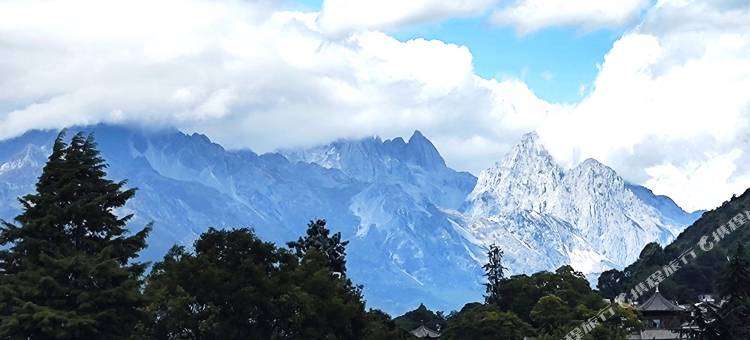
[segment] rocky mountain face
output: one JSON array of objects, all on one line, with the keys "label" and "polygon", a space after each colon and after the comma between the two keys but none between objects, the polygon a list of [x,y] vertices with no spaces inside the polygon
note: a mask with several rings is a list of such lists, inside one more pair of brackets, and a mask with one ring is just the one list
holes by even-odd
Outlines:
[{"label": "rocky mountain face", "polygon": [[[642,246],[651,241],[668,242],[697,216],[684,212],[669,197],[657,196],[645,188],[627,183],[609,168],[591,159],[568,171],[558,166],[533,133],[528,135],[497,165],[476,177],[450,169],[431,142],[418,131],[410,138],[342,140],[312,148],[259,155],[248,150],[229,151],[200,134],[187,135],[174,130],[153,131],[119,126],[101,125],[70,129],[94,134],[109,165],[109,176],[114,179],[128,179],[128,186],[139,188],[137,195],[121,212],[137,214],[129,228],[136,231],[151,220],[156,223],[143,259],[158,261],[172,244],[188,245],[206,228],[252,227],[263,238],[281,245],[302,235],[308,219],[325,218],[332,229],[351,242],[348,248],[349,276],[363,286],[368,305],[398,314],[423,302],[437,309],[450,310],[482,297],[482,265],[487,244],[496,243],[506,252],[507,265],[514,274],[550,270],[567,263],[586,273],[596,273],[606,268],[621,268],[636,258]],[[20,210],[15,198],[33,191],[57,131],[31,131],[20,137],[0,142],[0,218],[11,220]]]},{"label": "rocky mountain face", "polygon": [[487,236],[479,238],[486,243],[507,243],[507,236],[498,231],[512,231],[513,242],[524,246],[507,247],[516,259],[541,258],[549,268],[567,262],[586,274],[597,273],[612,267],[620,268],[634,261],[646,243],[653,241],[665,244],[671,241],[688,225],[697,218],[697,214],[688,214],[667,197],[654,195],[646,188],[628,183],[612,169],[593,159],[588,159],[571,169],[565,170],[558,165],[546,150],[535,133],[529,133],[495,166],[480,173],[476,186],[468,198],[466,208],[468,224],[473,231]]}]

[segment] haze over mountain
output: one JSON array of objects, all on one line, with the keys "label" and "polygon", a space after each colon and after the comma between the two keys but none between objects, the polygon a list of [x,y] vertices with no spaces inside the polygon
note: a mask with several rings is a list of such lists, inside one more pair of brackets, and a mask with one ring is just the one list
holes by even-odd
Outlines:
[{"label": "haze over mountain", "polygon": [[[482,297],[482,266],[486,246],[496,242],[506,253],[507,266],[513,274],[550,270],[567,263],[590,275],[609,268],[621,268],[635,260],[644,245],[654,240],[665,245],[698,216],[681,210],[669,197],[654,195],[649,189],[626,182],[609,167],[590,159],[567,171],[556,163],[534,133],[527,134],[500,162],[476,176],[450,169],[432,143],[417,130],[411,138],[342,140],[309,149],[290,150],[260,155],[248,150],[229,151],[200,134],[187,135],[175,130],[152,131],[120,126],[99,125],[70,130],[93,132],[110,167],[109,176],[114,179],[129,179],[129,186],[140,188],[135,198],[122,210],[137,214],[130,228],[135,231],[152,219],[156,224],[143,258],[156,261],[174,244],[188,244],[209,227],[253,227],[262,238],[281,244],[297,238],[304,231],[307,220],[325,217],[333,230],[352,242],[348,245],[349,274],[356,283],[363,284],[368,304],[398,314],[422,302],[446,311]],[[34,191],[34,184],[50,150],[56,131],[30,131],[19,137],[0,142],[0,218],[10,219],[20,211],[15,197]]]}]

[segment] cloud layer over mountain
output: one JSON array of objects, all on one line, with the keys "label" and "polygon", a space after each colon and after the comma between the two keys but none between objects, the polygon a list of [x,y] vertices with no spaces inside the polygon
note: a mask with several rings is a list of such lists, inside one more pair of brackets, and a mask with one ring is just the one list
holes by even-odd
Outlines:
[{"label": "cloud layer over mountain", "polygon": [[[647,9],[642,1],[613,2],[609,5],[565,6],[573,11],[557,11],[558,1],[525,0],[507,4],[487,0],[459,1],[448,5],[426,0],[408,6],[393,2],[357,1],[358,6],[334,0],[324,1],[322,13],[302,11],[271,1],[131,1],[127,3],[81,0],[59,2],[10,0],[0,4],[0,138],[12,137],[32,128],[50,128],[99,122],[135,122],[146,125],[166,125],[210,134],[228,148],[250,147],[260,151],[319,144],[343,137],[404,135],[417,128],[431,135],[451,166],[476,172],[503,154],[522,133],[537,129],[556,160],[569,167],[591,156],[611,165],[628,180],[648,185],[658,193],[668,194],[688,209],[709,208],[750,185],[750,133],[750,96],[750,5],[742,1],[658,1]],[[579,103],[564,105],[542,101],[522,81],[485,79],[474,74],[469,48],[434,40],[399,40],[375,29],[397,30],[400,26],[492,12],[488,20],[527,32],[550,26],[574,26],[586,30],[637,23],[618,40],[604,59],[592,88]],[[542,8],[537,18],[520,15],[529,8]]]}]

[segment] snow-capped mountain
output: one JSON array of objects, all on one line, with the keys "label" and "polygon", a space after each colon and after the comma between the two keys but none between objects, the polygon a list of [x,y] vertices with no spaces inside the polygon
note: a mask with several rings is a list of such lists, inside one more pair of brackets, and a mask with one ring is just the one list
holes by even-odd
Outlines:
[{"label": "snow-capped mountain", "polygon": [[[635,260],[646,243],[654,241],[665,244],[672,240],[697,217],[682,210],[666,197],[657,197],[646,188],[628,183],[612,169],[593,159],[587,159],[572,169],[564,170],[554,160],[541,143],[537,133],[529,133],[495,166],[480,173],[476,186],[468,197],[466,209],[468,224],[473,231],[487,236],[478,238],[487,243],[495,242],[505,247],[516,258],[527,258],[544,250],[542,258],[548,262],[542,264],[547,266],[557,263],[569,263],[584,273],[596,273],[612,267],[623,267]],[[526,247],[511,246],[520,242]]]},{"label": "snow-capped mountain", "polygon": [[[481,261],[484,251],[478,242],[468,240],[462,217],[457,211],[475,184],[476,178],[470,174],[450,169],[431,142],[417,130],[407,142],[399,138],[384,141],[377,137],[354,140],[342,140],[310,149],[282,151],[292,161],[317,164],[325,168],[338,170],[364,184],[364,188],[350,199],[347,211],[357,219],[355,236],[351,239],[351,252],[360,267],[392,271],[391,277],[407,276],[407,285],[415,285],[415,291],[427,292],[448,301],[461,298],[479,299],[481,292]],[[363,269],[365,287],[380,273]],[[389,304],[398,304],[399,300],[393,299]],[[382,291],[386,297],[390,292]]]},{"label": "snow-capped mountain", "polygon": [[[81,130],[94,134],[105,159],[110,164],[108,175],[114,179],[128,179],[128,186],[139,188],[135,198],[127,204],[122,213],[134,212],[136,217],[129,226],[135,231],[151,221],[156,222],[147,247],[142,256],[145,260],[159,260],[173,244],[189,245],[198,235],[209,227],[252,227],[264,239],[282,245],[302,235],[309,219],[326,218],[329,226],[349,240],[348,255],[349,274],[355,282],[365,284],[364,293],[369,305],[399,314],[423,302],[441,309],[449,310],[481,297],[481,269],[478,260],[484,250],[464,237],[466,231],[454,221],[461,219],[442,209],[459,206],[473,186],[476,179],[471,175],[450,170],[427,138],[417,134],[409,141],[369,139],[339,143],[339,165],[324,167],[311,162],[291,161],[277,153],[259,155],[247,150],[235,151],[226,150],[200,134],[187,135],[173,130],[153,131],[116,126],[99,125],[91,127],[69,129],[71,133]],[[0,141],[0,218],[11,220],[20,211],[17,197],[31,192],[58,131],[31,131],[17,138]]]},{"label": "snow-capped mountain", "polygon": [[420,131],[415,131],[407,143],[400,137],[384,141],[377,137],[354,140],[342,140],[309,149],[281,151],[290,160],[317,164],[326,168],[337,169],[358,180],[367,183],[397,183],[417,200],[428,201],[442,208],[457,209],[461,207],[467,195],[474,187],[477,178],[467,172],[458,172],[447,167],[445,161],[431,142]]},{"label": "snow-capped mountain", "polygon": [[[173,244],[189,245],[206,228],[252,227],[263,238],[281,245],[302,235],[308,220],[325,217],[330,227],[351,241],[348,250],[349,276],[363,287],[369,305],[397,315],[423,302],[436,309],[451,310],[482,297],[482,266],[488,244],[497,243],[506,251],[506,265],[515,273],[551,270],[567,262],[588,273],[629,263],[648,241],[666,242],[697,217],[682,210],[667,197],[655,195],[648,189],[625,182],[613,170],[591,159],[571,170],[561,169],[533,134],[529,134],[496,166],[481,173],[479,177],[450,169],[431,142],[418,131],[408,140],[371,138],[338,141],[312,148],[259,155],[249,150],[229,151],[200,134],[187,135],[175,130],[154,131],[118,126],[99,125],[73,129],[93,133],[109,165],[109,176],[114,179],[128,179],[128,185],[140,189],[122,213],[136,213],[130,228],[136,231],[151,220],[156,223],[143,258],[158,261]],[[57,131],[31,131],[21,136],[0,142],[0,218],[10,220],[20,211],[16,197],[32,192]]]}]

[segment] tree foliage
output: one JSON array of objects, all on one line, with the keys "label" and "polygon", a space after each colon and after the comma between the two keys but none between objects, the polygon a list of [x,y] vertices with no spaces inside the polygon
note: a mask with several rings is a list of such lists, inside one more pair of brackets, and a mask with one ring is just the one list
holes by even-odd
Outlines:
[{"label": "tree foliage", "polygon": [[[638,260],[621,271],[611,270],[604,273],[599,278],[598,287],[607,298],[613,298],[621,293],[629,292],[635,285],[645,280],[650,275],[681,255],[685,250],[695,247],[699,244],[701,237],[712,234],[719,226],[724,225],[738,214],[750,209],[750,189],[741,195],[733,198],[714,210],[706,212],[689,227],[680,234],[675,241],[663,249],[655,244],[648,244],[641,253]],[[720,276],[726,260],[730,255],[736,243],[748,244],[750,240],[750,224],[745,224],[730,234],[729,238],[717,243],[710,251],[704,252],[696,259],[675,273],[660,284],[660,291],[663,295],[671,300],[676,300],[682,303],[690,303],[697,302],[698,296],[704,294],[719,293],[716,285],[716,278]],[[641,298],[649,298],[647,294]]]},{"label": "tree foliage", "polygon": [[297,241],[287,243],[288,247],[293,250],[300,259],[311,249],[316,249],[326,257],[329,267],[331,271],[341,273],[342,275],[346,273],[346,252],[345,248],[349,241],[342,241],[340,232],[330,235],[330,231],[326,226],[326,221],[322,219],[308,222],[308,228],[304,237],[300,237]]},{"label": "tree foliage", "polygon": [[[433,312],[423,305],[393,320],[379,309],[366,312],[360,285],[356,287],[346,275],[346,241],[328,229],[325,220],[310,221],[304,236],[287,244],[288,249],[260,240],[251,229],[223,230],[210,229],[196,240],[192,251],[175,245],[142,281],[145,265],[134,260],[144,247],[151,226],[131,235],[125,227],[132,215],[119,217],[114,213],[135,194],[135,189],[124,189],[126,182],[114,182],[106,178],[106,166],[92,137],[76,134],[67,145],[63,133],[59,134],[34,192],[19,199],[24,211],[11,223],[2,221],[0,239],[0,339],[358,339],[375,340],[411,338],[408,331],[423,325],[443,332],[443,339],[521,339],[530,335],[540,339],[558,339],[578,325],[594,317],[606,305],[601,296],[615,297],[655,271],[740,211],[750,208],[750,191],[702,217],[666,249],[655,243],[645,246],[637,261],[623,271],[611,270],[600,275],[599,292],[592,290],[583,274],[566,265],[554,271],[506,277],[502,250],[493,245],[488,252],[488,263],[483,266],[487,280],[484,303],[469,303],[446,319],[441,311]],[[718,244],[715,250],[704,254],[660,285],[666,295],[688,300],[702,293],[717,292],[721,303],[701,305],[693,314],[694,336],[706,339],[750,339],[750,263],[743,244],[750,239],[747,226],[732,234],[738,246],[730,250],[727,242]],[[615,315],[594,328],[584,339],[625,339],[627,333],[640,327],[636,310],[615,305]]]},{"label": "tree foliage", "polygon": [[717,304],[704,302],[696,305],[691,316],[691,323],[696,327],[686,333],[699,338],[711,340],[716,339],[743,339],[750,338],[750,326],[748,322],[750,318],[750,264],[744,247],[740,242],[734,250],[717,283],[717,287],[721,301]]},{"label": "tree foliage", "polygon": [[410,331],[422,325],[426,326],[426,327],[436,331],[444,329],[446,325],[446,320],[441,311],[435,312],[427,308],[424,304],[420,304],[416,309],[406,312],[405,314],[394,319],[397,326],[406,331]]},{"label": "tree foliage", "polygon": [[314,247],[298,256],[288,251],[259,240],[250,229],[240,229],[231,231],[210,229],[195,242],[195,255],[179,247],[173,248],[163,261],[156,264],[147,281],[146,294],[151,302],[149,309],[153,322],[145,327],[149,338],[160,339],[244,339],[248,338],[267,339],[331,339],[362,338],[365,320],[364,306],[359,288],[354,286],[348,279],[336,276],[330,271],[328,258]]},{"label": "tree foliage", "polygon": [[388,314],[376,309],[372,309],[365,315],[366,325],[364,335],[364,340],[399,340],[412,338],[412,336],[406,331],[397,326]]},{"label": "tree foliage", "polygon": [[498,303],[501,297],[500,294],[500,287],[505,277],[505,272],[507,268],[503,266],[502,262],[504,254],[500,248],[493,244],[490,247],[488,251],[488,262],[483,267],[487,281],[485,284],[485,303]]},{"label": "tree foliage", "polygon": [[92,136],[76,134],[67,145],[64,140],[64,133],[60,133],[54,143],[51,154],[36,185],[36,192],[20,198],[23,211],[16,219],[16,224],[4,222],[0,235],[0,242],[4,247],[0,252],[0,337],[15,339],[91,339],[95,338],[124,339],[130,336],[135,323],[143,319],[141,308],[144,302],[139,287],[145,264],[131,262],[145,246],[145,242],[150,226],[135,234],[127,236],[126,222],[133,216],[116,217],[114,210],[123,206],[135,193],[134,189],[123,190],[125,182],[114,182],[106,178],[106,164],[101,157]]},{"label": "tree foliage", "polygon": [[567,324],[573,316],[570,309],[562,299],[554,295],[550,294],[543,297],[537,301],[530,313],[530,317],[534,322],[538,329],[547,333],[552,332]]},{"label": "tree foliage", "polygon": [[533,328],[513,313],[501,310],[497,305],[489,304],[471,303],[463,307],[461,311],[451,316],[448,321],[448,325],[440,339],[457,340],[461,339],[490,340],[521,340],[526,336],[530,336],[534,334]]}]

